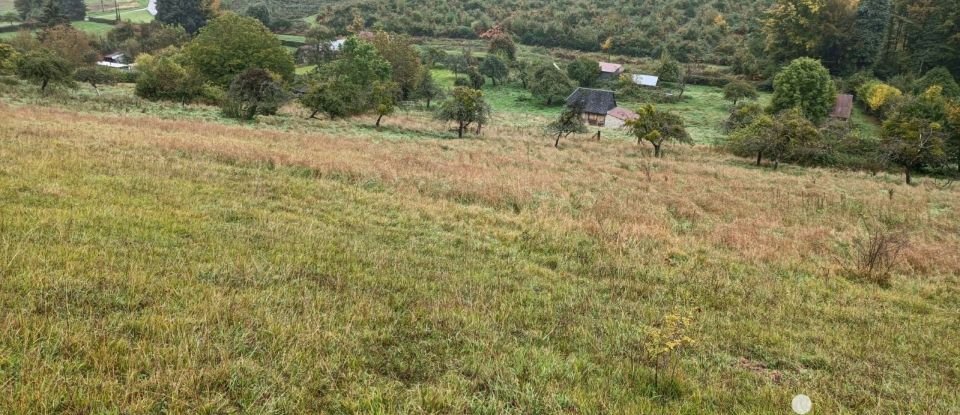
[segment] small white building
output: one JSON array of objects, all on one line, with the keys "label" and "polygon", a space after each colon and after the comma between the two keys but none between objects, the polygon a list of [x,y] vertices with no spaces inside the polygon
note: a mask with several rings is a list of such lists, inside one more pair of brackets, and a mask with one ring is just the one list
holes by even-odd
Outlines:
[{"label": "small white building", "polygon": [[632,77],[633,82],[638,85],[646,87],[652,87],[654,88],[658,86],[659,79],[657,76],[641,74],[633,74]]}]

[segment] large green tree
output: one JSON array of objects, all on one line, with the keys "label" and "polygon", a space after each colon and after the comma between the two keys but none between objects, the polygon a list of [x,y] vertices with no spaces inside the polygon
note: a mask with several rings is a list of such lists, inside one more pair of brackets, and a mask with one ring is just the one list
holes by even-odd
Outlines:
[{"label": "large green tree", "polygon": [[556,68],[551,65],[543,65],[534,71],[529,83],[530,90],[533,96],[548,106],[561,104],[571,93],[573,89],[572,83],[565,73]]},{"label": "large green tree", "polygon": [[218,12],[219,4],[219,0],[157,0],[156,6],[157,10],[156,20],[168,24],[173,24],[181,26],[189,33],[194,34],[207,24],[209,20],[214,18]]},{"label": "large green tree", "polygon": [[417,88],[420,79],[421,69],[420,55],[413,45],[411,40],[408,36],[392,34],[379,30],[371,41],[379,54],[390,64],[392,81],[398,86],[401,100],[409,100]]},{"label": "large green tree", "polygon": [[19,77],[40,86],[41,93],[45,93],[50,84],[72,85],[72,80],[71,76],[73,68],[71,64],[65,59],[46,49],[41,49],[27,53],[19,59],[16,72]]},{"label": "large green tree", "polygon": [[772,102],[772,108],[774,112],[779,112],[787,109],[798,108],[805,117],[816,123],[823,121],[834,106],[836,97],[836,88],[828,70],[818,61],[810,58],[800,58],[793,61],[774,78],[774,90]]},{"label": "large green tree", "polygon": [[[312,75],[308,92],[301,98],[301,103],[312,111],[312,118],[318,113],[325,113],[331,118],[351,116],[376,111],[382,116],[392,111],[393,102],[388,102],[387,91],[396,91],[399,87],[394,83],[384,83],[391,80],[391,64],[381,56],[375,46],[354,36],[345,41],[336,59],[319,67],[316,73]],[[387,103],[391,111],[380,114]]]},{"label": "large green tree", "polygon": [[591,87],[596,83],[600,75],[600,70],[599,63],[595,60],[585,57],[580,57],[571,62],[567,67],[567,73],[569,78],[577,82],[582,87]]},{"label": "large green tree", "polygon": [[201,30],[197,37],[184,48],[185,61],[207,80],[223,87],[227,87],[237,75],[251,68],[259,68],[267,70],[288,81],[293,78],[295,68],[292,56],[282,45],[279,39],[257,20],[249,17],[241,16],[231,13],[227,13],[211,21],[209,25]]},{"label": "large green tree", "polygon": [[490,54],[485,57],[482,61],[479,68],[480,73],[491,78],[494,85],[497,85],[504,82],[509,76],[509,69],[502,59],[496,55]]},{"label": "large green tree", "polygon": [[225,115],[231,118],[250,120],[259,115],[274,115],[287,99],[287,95],[278,79],[269,71],[259,68],[251,68],[238,75],[233,81],[222,104],[222,109]]}]

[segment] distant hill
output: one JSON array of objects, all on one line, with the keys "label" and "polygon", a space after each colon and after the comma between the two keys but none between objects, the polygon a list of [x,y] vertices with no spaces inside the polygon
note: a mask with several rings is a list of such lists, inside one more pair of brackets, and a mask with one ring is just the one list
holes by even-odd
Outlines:
[{"label": "distant hill", "polygon": [[[725,64],[745,40],[745,34],[757,28],[757,16],[771,4],[773,0],[644,0],[633,2],[618,0],[362,0],[353,1],[299,0],[286,2],[270,1],[265,2],[278,17],[301,18],[319,13],[319,22],[341,31],[353,22],[355,15],[363,16],[368,26],[420,36],[464,38],[473,38],[488,28],[499,24],[505,27],[525,44],[598,51],[608,38],[612,40],[610,52],[639,56],[657,56],[667,47],[673,55],[685,61],[701,60]],[[253,0],[234,0],[227,6],[239,12],[258,2]]]}]

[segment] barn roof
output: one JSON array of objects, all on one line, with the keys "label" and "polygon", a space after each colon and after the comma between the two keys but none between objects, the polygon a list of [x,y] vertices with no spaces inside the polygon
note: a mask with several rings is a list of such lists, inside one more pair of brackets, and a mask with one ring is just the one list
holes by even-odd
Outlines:
[{"label": "barn roof", "polygon": [[617,106],[614,91],[585,88],[577,88],[567,99],[567,105],[572,107],[575,106],[581,106],[584,113],[602,114],[606,114]]},{"label": "barn roof", "polygon": [[599,62],[601,73],[617,73],[623,70],[623,66],[619,64],[604,62]]},{"label": "barn roof", "polygon": [[834,118],[845,119],[850,119],[852,114],[853,104],[854,99],[853,95],[847,94],[842,94],[837,96],[836,103],[834,108],[830,116]]},{"label": "barn roof", "polygon": [[632,77],[633,82],[638,85],[650,87],[657,87],[659,80],[658,76],[639,74],[634,74]]},{"label": "barn roof", "polygon": [[624,121],[633,120],[639,118],[638,114],[626,108],[621,107],[617,107],[607,112],[607,115]]}]

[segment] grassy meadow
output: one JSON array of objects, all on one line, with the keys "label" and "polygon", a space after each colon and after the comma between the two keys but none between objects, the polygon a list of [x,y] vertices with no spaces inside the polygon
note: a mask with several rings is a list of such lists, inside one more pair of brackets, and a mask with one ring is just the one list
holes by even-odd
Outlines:
[{"label": "grassy meadow", "polygon": [[[40,97],[33,86],[0,84],[0,413],[591,413],[787,413],[794,394],[810,394],[816,413],[955,413],[960,406],[960,189],[926,178],[905,187],[898,175],[786,167],[776,172],[703,146],[669,146],[665,159],[651,159],[649,149],[618,135],[595,143],[588,134],[563,141],[559,150],[540,129],[552,115],[508,87],[486,89],[496,116],[481,136],[461,140],[419,107],[402,110],[374,129],[372,116],[339,121],[309,120],[296,105],[251,124],[224,120],[215,107],[146,102],[132,97],[129,85],[105,88],[103,98],[83,86]],[[851,277],[852,249],[868,227],[903,229],[911,238],[888,288]],[[693,345],[675,357],[671,375],[657,374],[643,357],[650,327],[678,311],[691,313]],[[694,98],[716,93],[692,88]]]}]

